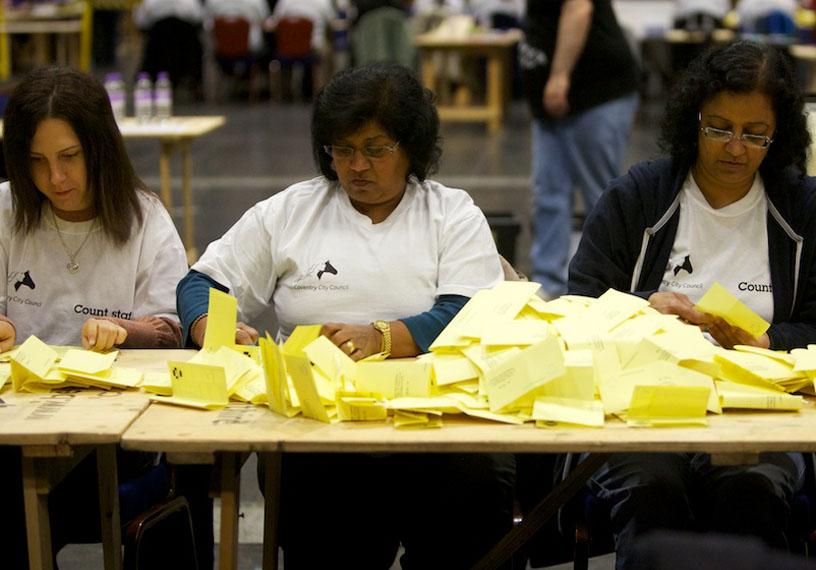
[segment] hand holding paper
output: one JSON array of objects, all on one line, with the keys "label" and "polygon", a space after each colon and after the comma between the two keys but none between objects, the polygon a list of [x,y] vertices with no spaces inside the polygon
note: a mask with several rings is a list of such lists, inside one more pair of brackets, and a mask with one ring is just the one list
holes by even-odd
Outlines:
[{"label": "hand holding paper", "polygon": [[[721,318],[729,325],[743,330],[750,335],[751,340],[755,340],[765,333],[771,325],[756,314],[718,283],[714,283],[711,287],[695,306],[696,310]],[[735,344],[757,344],[753,342],[732,342],[728,345],[729,341],[740,340],[734,337],[743,336],[715,321],[713,321],[717,329],[716,333],[720,335],[726,343],[725,347],[729,348]],[[720,338],[715,336],[716,341],[720,342]]]}]

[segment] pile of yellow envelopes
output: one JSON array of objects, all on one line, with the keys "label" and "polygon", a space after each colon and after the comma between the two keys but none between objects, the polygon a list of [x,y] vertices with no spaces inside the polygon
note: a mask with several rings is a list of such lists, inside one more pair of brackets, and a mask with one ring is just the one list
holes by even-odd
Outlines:
[{"label": "pile of yellow envelopes", "polygon": [[[204,348],[187,362],[168,362],[168,373],[143,375],[113,366],[113,357],[75,350],[66,352],[59,364],[44,356],[43,345],[37,340],[36,351],[26,348],[31,338],[11,355],[11,379],[16,390],[40,390],[70,382],[97,387],[140,387],[154,393],[156,401],[208,409],[224,408],[231,399],[265,405],[275,412],[289,417],[299,414],[325,422],[393,420],[395,427],[441,427],[443,414],[461,414],[508,423],[535,422],[539,427],[560,426],[602,427],[607,416],[616,416],[634,426],[707,425],[706,415],[729,409],[770,409],[796,411],[802,407],[802,397],[791,392],[814,394],[816,371],[816,346],[784,352],[749,347],[727,350],[713,345],[699,328],[653,310],[641,297],[610,290],[597,299],[568,295],[545,303],[537,294],[537,283],[503,282],[492,289],[478,292],[439,335],[428,353],[415,358],[383,360],[379,354],[356,363],[320,333],[320,325],[298,327],[282,346],[266,335],[256,347],[235,346],[236,299],[212,289]],[[717,284],[699,302],[698,309],[717,315],[759,337],[769,326]]]}]

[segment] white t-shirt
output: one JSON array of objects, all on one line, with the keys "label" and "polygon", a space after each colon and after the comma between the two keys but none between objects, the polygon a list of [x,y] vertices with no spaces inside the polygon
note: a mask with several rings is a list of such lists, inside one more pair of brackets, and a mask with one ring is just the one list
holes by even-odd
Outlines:
[{"label": "white t-shirt", "polygon": [[768,205],[763,182],[757,174],[749,192],[740,200],[719,209],[711,208],[690,172],[680,194],[678,229],[660,289],[686,294],[695,304],[716,281],[769,323],[773,318],[773,301],[767,231],[767,219]]},{"label": "white t-shirt", "polygon": [[741,23],[746,23],[767,15],[773,12],[781,12],[793,17],[797,7],[797,0],[739,0],[736,6],[736,10],[739,16]]},{"label": "white t-shirt", "polygon": [[430,309],[438,295],[453,294],[471,297],[477,290],[492,287],[504,278],[487,221],[466,192],[429,181],[409,181],[403,199],[385,221],[376,224],[355,209],[339,183],[319,177],[292,186],[251,208],[222,238],[212,243],[193,267],[229,288],[230,293],[238,298],[239,317],[248,322],[271,304],[275,309],[282,339],[288,337],[295,326],[331,322],[366,324],[376,319],[393,320],[413,316]]},{"label": "white t-shirt", "polygon": [[723,19],[731,9],[731,4],[730,0],[675,0],[673,8],[675,18],[684,17],[697,13],[706,14]]},{"label": "white t-shirt", "polygon": [[31,235],[14,232],[12,200],[9,185],[7,181],[0,186],[0,267],[7,277],[7,284],[0,298],[0,310],[14,322],[17,333],[17,342],[24,342],[32,333],[48,344],[61,345],[81,345],[81,327],[88,318],[105,316],[132,319],[150,315],[177,319],[175,304],[175,287],[187,270],[185,252],[173,222],[158,199],[138,192],[144,218],[142,226],[134,229],[131,239],[121,247],[113,246],[96,221],[73,223],[56,218],[66,247],[73,253],[88,235],[87,241],[75,257],[80,270],[72,275],[66,267],[69,258],[59,238],[48,200],[44,203],[40,226]]},{"label": "white t-shirt", "polygon": [[199,0],[142,0],[134,13],[134,20],[138,27],[145,30],[158,21],[170,17],[174,17],[192,24],[197,24],[201,22],[203,18],[203,9]]}]

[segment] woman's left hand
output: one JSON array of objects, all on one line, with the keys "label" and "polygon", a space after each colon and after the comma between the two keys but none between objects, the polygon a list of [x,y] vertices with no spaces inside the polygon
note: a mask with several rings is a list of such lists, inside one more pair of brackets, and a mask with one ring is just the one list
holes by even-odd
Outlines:
[{"label": "woman's left hand", "polygon": [[382,345],[382,335],[370,325],[350,325],[342,323],[325,323],[321,329],[321,334],[325,336],[355,361],[380,352]]},{"label": "woman's left hand", "polygon": [[123,343],[127,337],[127,331],[122,327],[108,320],[91,318],[86,321],[82,328],[82,344],[85,349],[97,351],[104,351]]},{"label": "woman's left hand", "polygon": [[743,345],[754,346],[764,348],[769,348],[770,342],[767,333],[755,338],[747,332],[742,329],[731,325],[721,317],[708,315],[709,319],[707,328],[712,337],[724,348],[730,349],[737,345]]}]

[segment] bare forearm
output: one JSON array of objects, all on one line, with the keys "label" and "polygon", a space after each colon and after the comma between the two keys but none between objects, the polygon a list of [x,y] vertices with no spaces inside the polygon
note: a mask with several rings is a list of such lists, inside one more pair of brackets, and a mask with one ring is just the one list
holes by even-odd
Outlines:
[{"label": "bare forearm", "polygon": [[556,46],[551,65],[550,75],[570,75],[585,47],[590,27],[594,8],[591,0],[566,0],[563,4],[558,26],[558,32]]},{"label": "bare forearm", "polygon": [[390,322],[392,348],[391,349],[391,357],[406,357],[415,356],[421,353],[422,351],[415,341],[405,324],[400,320]]}]

